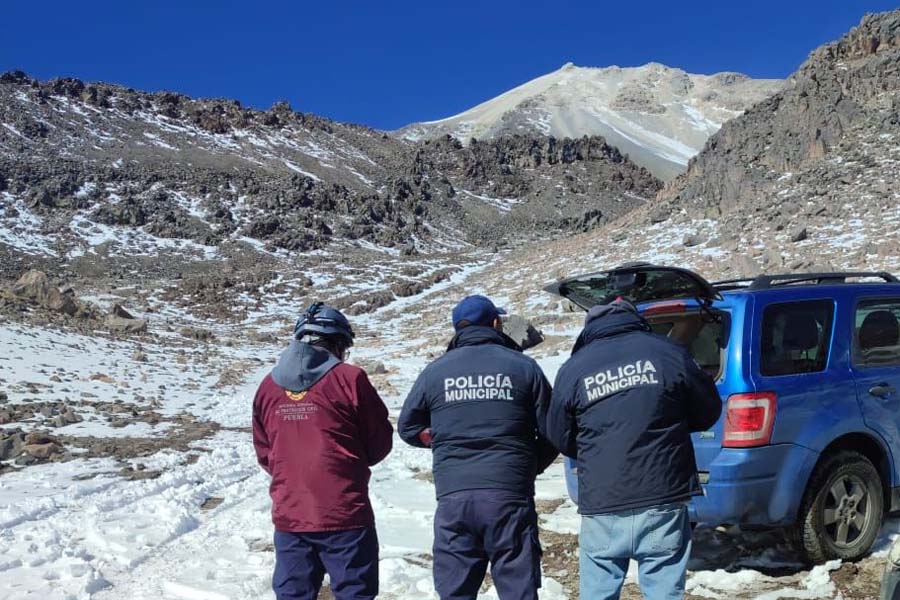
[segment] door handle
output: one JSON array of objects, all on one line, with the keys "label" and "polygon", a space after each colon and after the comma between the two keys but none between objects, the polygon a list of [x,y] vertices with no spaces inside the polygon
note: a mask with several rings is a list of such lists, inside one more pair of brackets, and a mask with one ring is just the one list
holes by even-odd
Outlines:
[{"label": "door handle", "polygon": [[881,398],[885,398],[895,393],[896,389],[895,387],[886,383],[881,383],[869,389],[869,393],[874,396]]}]

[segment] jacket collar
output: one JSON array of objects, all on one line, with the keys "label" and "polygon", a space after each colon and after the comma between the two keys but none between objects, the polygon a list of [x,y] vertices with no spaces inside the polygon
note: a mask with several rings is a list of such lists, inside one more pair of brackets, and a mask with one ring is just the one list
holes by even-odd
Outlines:
[{"label": "jacket collar", "polygon": [[595,341],[614,337],[626,333],[638,331],[650,332],[651,328],[645,319],[637,313],[630,310],[618,310],[588,321],[576,341],[572,351],[573,355],[585,346]]},{"label": "jacket collar", "polygon": [[491,327],[481,326],[468,326],[457,333],[448,345],[448,352],[455,349],[465,347],[491,344],[500,345],[521,352],[522,348],[513,340],[505,334]]}]

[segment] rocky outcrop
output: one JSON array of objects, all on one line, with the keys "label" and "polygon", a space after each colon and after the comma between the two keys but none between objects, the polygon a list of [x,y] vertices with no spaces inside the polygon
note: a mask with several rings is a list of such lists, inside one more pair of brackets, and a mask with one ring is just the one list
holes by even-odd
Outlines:
[{"label": "rocky outcrop", "polygon": [[269,251],[307,252],[337,241],[363,241],[411,252],[465,242],[498,244],[534,236],[538,227],[543,235],[596,226],[651,197],[661,184],[599,137],[568,141],[537,135],[515,136],[465,148],[449,141],[412,143],[366,128],[293,111],[285,102],[263,112],[245,107],[236,101],[192,98],[170,92],[146,93],[114,85],[65,79],[42,82],[15,71],[0,77],[0,132],[0,212],[0,225],[50,240],[57,256],[84,255],[100,244],[114,249],[130,243],[166,248],[183,247],[168,241],[190,241],[195,255],[249,238],[260,242]]},{"label": "rocky outcrop", "polygon": [[106,328],[113,333],[122,333],[127,334],[146,333],[148,324],[146,320],[136,318],[132,315],[120,305],[116,303],[107,316],[104,323]]},{"label": "rocky outcrop", "polygon": [[[859,25],[839,40],[815,50],[794,75],[788,88],[751,108],[744,115],[726,123],[719,132],[710,138],[702,152],[690,163],[687,173],[669,184],[660,196],[663,202],[675,206],[691,206],[711,216],[728,215],[767,210],[780,199],[779,192],[787,187],[806,186],[818,204],[834,215],[845,201],[854,201],[860,190],[848,186],[858,178],[876,192],[875,181],[896,178],[896,173],[885,173],[880,158],[900,141],[900,14],[899,10],[865,17]],[[853,165],[849,170],[837,163]]]},{"label": "rocky outcrop", "polygon": [[58,439],[42,431],[34,431],[27,433],[17,428],[8,430],[0,430],[0,460],[14,460],[16,464],[21,466],[68,459],[68,453]]},{"label": "rocky outcrop", "polygon": [[[134,334],[146,332],[148,325],[146,321],[135,317],[119,304],[114,305],[108,314],[104,315],[100,308],[91,303],[78,300],[73,289],[68,286],[62,289],[50,280],[46,273],[36,270],[31,270],[20,277],[7,293],[10,300],[39,308],[47,312],[41,313],[46,317],[50,315],[57,315],[79,324],[81,329],[90,330],[100,329],[116,334]],[[4,299],[0,294],[0,306]]]},{"label": "rocky outcrop", "polygon": [[49,310],[71,316],[76,315],[80,308],[79,304],[70,293],[63,294],[58,287],[51,283],[47,275],[40,271],[30,271],[21,277],[14,285],[11,290],[14,295],[20,298],[32,301],[40,306]]}]

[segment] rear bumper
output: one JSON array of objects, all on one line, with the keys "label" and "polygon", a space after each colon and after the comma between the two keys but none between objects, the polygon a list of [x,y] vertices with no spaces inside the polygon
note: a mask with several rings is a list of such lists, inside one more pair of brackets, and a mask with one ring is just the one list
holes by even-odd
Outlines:
[{"label": "rear bumper", "polygon": [[[791,525],[795,520],[806,484],[818,457],[814,451],[794,444],[782,444],[764,447],[741,449],[722,449],[711,464],[707,480],[700,484],[704,495],[695,497],[688,506],[692,522],[710,526],[729,524],[769,527]],[[575,462],[567,458],[565,462],[566,481],[570,497],[577,503],[577,474]]]},{"label": "rear bumper", "polygon": [[710,466],[708,482],[701,486],[704,494],[693,499],[690,506],[691,521],[705,525],[732,524],[762,526],[783,526],[792,524],[795,520],[807,482],[818,456],[814,451],[792,444],[782,444],[765,447],[742,449],[722,449]]}]

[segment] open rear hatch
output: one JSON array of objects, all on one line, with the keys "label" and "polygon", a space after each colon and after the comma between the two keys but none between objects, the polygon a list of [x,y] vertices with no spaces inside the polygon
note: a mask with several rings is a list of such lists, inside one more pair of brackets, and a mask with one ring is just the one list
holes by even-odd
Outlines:
[{"label": "open rear hatch", "polygon": [[[697,274],[686,269],[641,263],[635,263],[600,272],[564,279],[544,289],[567,299],[585,310],[623,298],[635,304],[650,324],[654,332],[686,346],[699,365],[720,383],[724,375],[731,324],[730,312],[713,306],[713,302],[723,298],[709,282]],[[698,467],[704,472],[721,449],[721,420],[711,430],[693,435]]]},{"label": "open rear hatch", "polygon": [[587,310],[594,306],[611,303],[620,297],[637,305],[642,303],[692,299],[702,306],[709,307],[713,301],[722,299],[720,295],[707,280],[689,270],[675,267],[659,266],[646,263],[638,263],[621,266],[610,270],[563,279],[545,288],[545,291],[558,295]]}]

